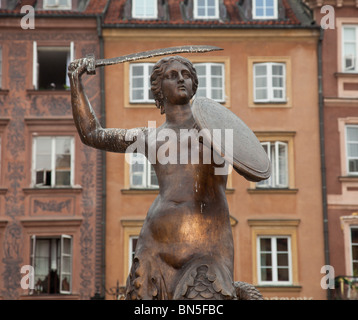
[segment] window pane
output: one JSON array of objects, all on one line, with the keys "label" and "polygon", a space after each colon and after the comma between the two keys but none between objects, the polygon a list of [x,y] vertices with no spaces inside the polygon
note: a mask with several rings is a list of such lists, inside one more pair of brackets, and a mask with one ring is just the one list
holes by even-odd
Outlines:
[{"label": "window pane", "polygon": [[348,141],[353,141],[358,142],[358,126],[356,127],[347,127],[347,137]]},{"label": "window pane", "polygon": [[354,42],[356,41],[356,37],[355,32],[356,34],[356,29],[354,28],[345,27],[343,30],[343,35],[345,43],[346,42]]},{"label": "window pane", "polygon": [[260,241],[260,248],[261,252],[270,252],[271,250],[271,238],[261,238]]},{"label": "window pane", "polygon": [[144,86],[144,79],[142,78],[133,78],[132,81],[132,88],[143,88]]},{"label": "window pane", "polygon": [[267,85],[267,78],[261,77],[257,77],[255,82],[256,86],[256,88],[260,88],[264,87],[264,89]]},{"label": "window pane", "polygon": [[289,270],[286,268],[278,268],[277,274],[278,278],[278,281],[289,281]]},{"label": "window pane", "polygon": [[280,266],[287,266],[289,265],[288,254],[286,253],[278,253],[277,256],[277,265]]},{"label": "window pane", "polygon": [[351,239],[352,243],[358,244],[358,228],[352,228],[351,231]]},{"label": "window pane", "polygon": [[51,170],[51,155],[38,155],[36,158],[36,170],[44,169]]},{"label": "window pane", "polygon": [[288,250],[288,239],[286,238],[278,238],[277,241],[277,251],[282,251],[287,252]]},{"label": "window pane", "polygon": [[348,156],[351,157],[358,157],[358,143],[349,143],[348,146]]},{"label": "window pane", "polygon": [[143,100],[144,98],[144,91],[142,90],[132,90],[132,99],[135,100]]},{"label": "window pane", "polygon": [[262,268],[261,271],[261,281],[272,281],[272,268]]},{"label": "window pane", "polygon": [[266,100],[267,98],[267,90],[265,89],[256,89],[256,97],[255,95],[256,100]]},{"label": "window pane", "polygon": [[37,137],[36,140],[36,152],[37,154],[41,153],[42,154],[50,154],[51,152],[51,138],[49,137]]},{"label": "window pane", "polygon": [[67,186],[71,184],[71,178],[70,180],[71,174],[68,170],[68,172],[64,171],[56,171],[56,180],[55,185],[58,186]]},{"label": "window pane", "polygon": [[144,70],[143,66],[138,66],[132,65],[132,76],[143,76],[144,72]]},{"label": "window pane", "polygon": [[271,253],[262,253],[261,256],[261,266],[264,267],[268,266],[272,266],[272,258]]},{"label": "window pane", "polygon": [[71,145],[71,139],[66,137],[57,137],[56,140],[56,152],[57,154],[61,154],[70,153]]},{"label": "window pane", "polygon": [[358,160],[349,160],[349,169],[348,169],[350,173],[358,172]]},{"label": "window pane", "polygon": [[265,75],[267,74],[267,70],[266,65],[255,65],[255,74],[256,76]]},{"label": "window pane", "polygon": [[353,245],[352,248],[352,258],[353,260],[357,260],[358,262],[358,245]]}]

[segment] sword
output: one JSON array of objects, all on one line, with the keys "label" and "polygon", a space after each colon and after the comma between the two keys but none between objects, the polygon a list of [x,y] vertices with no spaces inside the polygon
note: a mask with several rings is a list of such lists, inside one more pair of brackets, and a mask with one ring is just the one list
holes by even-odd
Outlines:
[{"label": "sword", "polygon": [[159,56],[171,54],[182,53],[202,53],[212,51],[224,50],[223,49],[215,46],[201,45],[188,45],[186,46],[179,46],[153,50],[137,53],[127,55],[108,59],[97,59],[96,61],[94,54],[87,54],[85,58],[89,59],[89,63],[87,69],[87,74],[95,74],[95,68],[103,66],[111,65],[143,59]]}]

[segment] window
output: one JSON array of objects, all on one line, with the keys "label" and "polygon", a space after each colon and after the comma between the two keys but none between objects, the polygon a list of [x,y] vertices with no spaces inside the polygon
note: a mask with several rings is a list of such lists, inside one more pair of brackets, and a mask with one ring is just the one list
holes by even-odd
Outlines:
[{"label": "window", "polygon": [[56,187],[73,186],[74,161],[74,141],[73,137],[65,136],[59,136],[55,137],[47,136],[42,136],[33,138],[33,173],[32,177],[33,185],[39,187]]},{"label": "window", "polygon": [[254,71],[253,70],[254,75],[253,79],[254,83],[254,102],[286,102],[286,69],[284,63],[278,63],[268,62],[266,63],[256,63],[253,65]]},{"label": "window", "polygon": [[351,241],[352,259],[352,266],[353,276],[358,277],[358,227],[352,227],[351,230]]},{"label": "window", "polygon": [[343,30],[343,65],[342,69],[346,72],[358,72],[357,60],[358,60],[358,25],[351,25],[349,26],[344,26],[342,30]]},{"label": "window", "polygon": [[288,144],[285,142],[276,141],[274,142],[263,142],[261,143],[269,158],[271,162],[271,175],[269,179],[261,181],[256,184],[257,187],[270,188],[288,188],[289,183],[288,182]]},{"label": "window", "polygon": [[132,0],[132,16],[133,18],[144,19],[156,19],[158,10],[157,9],[157,0]]},{"label": "window", "polygon": [[225,102],[225,71],[224,64],[220,63],[198,63],[194,65],[197,73],[199,84],[197,91],[196,96],[201,97],[207,97],[219,102]]},{"label": "window", "polygon": [[253,18],[256,19],[277,19],[277,0],[253,0],[252,3],[253,3],[252,14]]},{"label": "window", "polygon": [[139,64],[130,64],[130,103],[154,103],[154,98],[152,92],[151,93],[150,77],[154,64],[152,63],[143,63]]},{"label": "window", "polygon": [[347,162],[348,174],[354,174],[354,175],[358,174],[358,125],[347,125],[346,128],[346,142],[347,158]]},{"label": "window", "polygon": [[69,80],[67,74],[67,69],[69,64],[74,58],[74,46],[73,41],[69,47],[57,47],[37,46],[37,42],[34,42],[33,49],[33,85],[35,90],[61,90],[70,89]]},{"label": "window", "polygon": [[129,241],[129,253],[128,270],[132,269],[131,268],[132,263],[135,255],[135,251],[137,243],[139,236],[135,235],[137,236],[130,236]]},{"label": "window", "polygon": [[58,237],[52,237],[48,238],[44,237],[40,237],[33,235],[31,238],[31,265],[35,268],[34,282],[35,288],[34,290],[36,294],[70,294],[72,290],[72,237],[67,235],[62,235]]},{"label": "window", "polygon": [[219,17],[219,11],[218,0],[194,0],[194,18],[197,19],[218,19]]},{"label": "window", "polygon": [[43,0],[43,8],[46,9],[58,9],[62,10],[66,9],[69,10],[71,9],[72,1],[70,0]]},{"label": "window", "polygon": [[291,269],[290,237],[286,236],[259,236],[257,243],[257,249],[258,273],[259,284],[289,284],[292,282]]},{"label": "window", "polygon": [[157,177],[153,167],[145,157],[144,155],[136,153],[131,154],[130,177],[130,188],[159,188]]}]

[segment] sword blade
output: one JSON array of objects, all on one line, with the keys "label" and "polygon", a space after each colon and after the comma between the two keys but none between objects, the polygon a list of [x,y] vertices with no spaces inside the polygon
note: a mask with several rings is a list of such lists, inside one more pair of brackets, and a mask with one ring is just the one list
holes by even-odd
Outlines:
[{"label": "sword blade", "polygon": [[179,53],[202,53],[212,51],[224,50],[223,49],[215,46],[201,45],[189,45],[185,46],[170,47],[161,49],[152,50],[138,53],[136,53],[127,55],[109,59],[97,59],[95,62],[95,67],[99,67],[104,66],[116,64],[144,59],[153,57]]}]

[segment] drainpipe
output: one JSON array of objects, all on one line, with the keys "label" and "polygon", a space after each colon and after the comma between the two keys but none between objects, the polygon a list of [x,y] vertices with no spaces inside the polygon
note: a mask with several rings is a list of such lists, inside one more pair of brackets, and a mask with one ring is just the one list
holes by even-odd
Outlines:
[{"label": "drainpipe", "polygon": [[[330,265],[329,243],[328,228],[327,198],[326,176],[325,155],[325,149],[324,126],[324,109],[323,94],[323,90],[322,83],[323,85],[322,72],[322,44],[324,31],[321,27],[320,31],[320,35],[318,43],[318,76],[319,110],[319,120],[320,142],[320,150],[321,168],[322,190],[323,218],[323,225],[324,247],[324,253],[325,265]],[[329,301],[332,297],[331,289],[327,289],[327,298]]]}]

